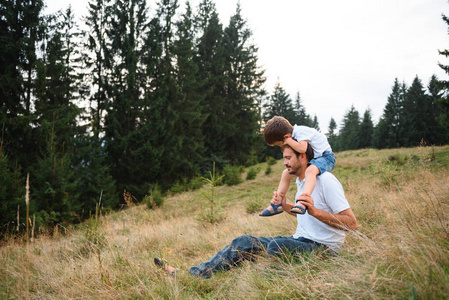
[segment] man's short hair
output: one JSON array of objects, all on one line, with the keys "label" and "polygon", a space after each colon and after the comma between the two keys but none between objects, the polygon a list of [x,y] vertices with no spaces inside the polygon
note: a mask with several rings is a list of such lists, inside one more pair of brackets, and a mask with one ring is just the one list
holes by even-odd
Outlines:
[{"label": "man's short hair", "polygon": [[283,117],[279,116],[275,116],[266,122],[264,129],[264,135],[265,141],[269,146],[274,145],[275,142],[283,141],[285,135],[293,132],[293,127],[288,120]]},{"label": "man's short hair", "polygon": [[[311,147],[309,143],[308,144],[307,149],[305,153],[308,161],[309,163],[314,157],[314,152],[312,147]],[[286,148],[288,148],[292,149],[296,156],[299,157],[300,153],[295,150],[290,146],[287,144],[286,144],[281,147],[282,151]]]}]

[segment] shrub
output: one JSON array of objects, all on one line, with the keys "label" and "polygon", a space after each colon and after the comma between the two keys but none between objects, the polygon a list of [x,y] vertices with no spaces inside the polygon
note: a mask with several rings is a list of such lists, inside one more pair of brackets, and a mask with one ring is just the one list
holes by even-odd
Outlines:
[{"label": "shrub", "polygon": [[270,156],[266,158],[266,161],[269,166],[276,164],[276,160],[272,157]]},{"label": "shrub", "polygon": [[91,215],[89,219],[83,225],[85,228],[85,230],[79,241],[80,243],[77,250],[80,255],[86,257],[91,254],[99,254],[107,244],[107,240],[104,234],[99,230],[100,224],[100,219],[99,221],[100,210],[97,204],[95,215]]},{"label": "shrub", "polygon": [[253,167],[249,168],[249,169],[247,173],[246,180],[254,180],[256,177],[259,171],[258,168],[254,167]]},{"label": "shrub", "polygon": [[391,163],[394,163],[400,166],[404,165],[406,161],[406,157],[403,156],[399,154],[393,154],[389,156],[387,160]]},{"label": "shrub", "polygon": [[201,188],[204,184],[203,178],[199,176],[195,176],[197,177],[192,178],[189,183],[189,187],[191,190],[195,190]]},{"label": "shrub", "polygon": [[257,153],[253,150],[252,152],[251,150],[250,156],[245,165],[245,166],[249,167],[255,165],[259,162],[258,160]]},{"label": "shrub", "polygon": [[153,208],[162,206],[165,200],[162,193],[159,188],[158,185],[156,185],[150,190],[150,194],[148,197],[148,195],[144,197],[144,201],[145,201],[148,207],[148,208],[153,209]]},{"label": "shrub", "polygon": [[237,166],[234,166],[228,165],[224,167],[223,171],[224,175],[223,179],[225,184],[230,185],[228,186],[236,185],[242,182],[241,172],[242,172],[241,168]]},{"label": "shrub", "polygon": [[264,205],[264,200],[261,198],[252,198],[251,200],[247,202],[246,207],[246,212],[249,214],[256,213],[254,212],[259,212],[263,209]]},{"label": "shrub", "polygon": [[265,169],[265,174],[268,175],[270,174],[272,170],[270,165],[268,165],[266,171]]},{"label": "shrub", "polygon": [[182,184],[178,181],[176,181],[170,188],[170,193],[173,194],[181,193],[189,189],[186,186]]},{"label": "shrub", "polygon": [[221,222],[225,218],[221,211],[221,206],[218,200],[215,195],[215,188],[217,185],[217,183],[221,181],[222,177],[217,175],[215,171],[215,161],[213,164],[213,171],[209,173],[209,178],[202,178],[203,182],[207,185],[204,191],[202,191],[202,195],[209,203],[209,204],[204,211],[200,213],[198,220],[207,222],[212,224]]}]

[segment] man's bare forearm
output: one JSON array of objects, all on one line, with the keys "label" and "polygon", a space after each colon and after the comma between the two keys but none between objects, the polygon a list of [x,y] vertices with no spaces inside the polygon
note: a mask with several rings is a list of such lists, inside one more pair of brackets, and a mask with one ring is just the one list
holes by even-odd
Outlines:
[{"label": "man's bare forearm", "polygon": [[357,222],[355,217],[351,209],[344,210],[338,214],[333,214],[329,212],[317,209],[314,209],[313,216],[324,223],[335,228],[343,230],[357,230]]},{"label": "man's bare forearm", "polygon": [[286,202],[283,202],[282,205],[283,210],[288,213],[288,214],[296,217],[297,214],[293,213],[290,212],[290,211],[294,205]]}]

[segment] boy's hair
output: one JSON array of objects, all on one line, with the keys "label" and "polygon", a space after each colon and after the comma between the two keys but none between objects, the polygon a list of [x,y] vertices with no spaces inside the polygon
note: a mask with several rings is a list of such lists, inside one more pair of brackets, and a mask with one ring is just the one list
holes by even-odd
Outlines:
[{"label": "boy's hair", "polygon": [[288,120],[283,117],[279,116],[274,116],[272,119],[268,120],[266,124],[265,123],[264,134],[265,142],[269,145],[273,145],[274,143],[279,141],[283,141],[285,135],[293,132],[293,127]]}]

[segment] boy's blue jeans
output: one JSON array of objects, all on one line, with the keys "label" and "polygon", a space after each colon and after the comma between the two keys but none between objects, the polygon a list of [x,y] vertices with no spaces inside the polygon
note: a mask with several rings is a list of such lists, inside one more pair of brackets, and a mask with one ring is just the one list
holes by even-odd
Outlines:
[{"label": "boy's blue jeans", "polygon": [[281,255],[287,249],[291,254],[305,252],[310,252],[316,249],[326,247],[321,244],[305,238],[282,237],[280,236],[272,238],[262,237],[258,237],[247,235],[242,235],[233,240],[230,244],[226,246],[206,262],[203,262],[196,266],[190,268],[188,271],[191,275],[198,277],[209,278],[215,272],[223,270],[227,270],[245,260],[251,260],[255,258],[255,255],[262,253],[265,251],[268,256],[273,255]]}]

